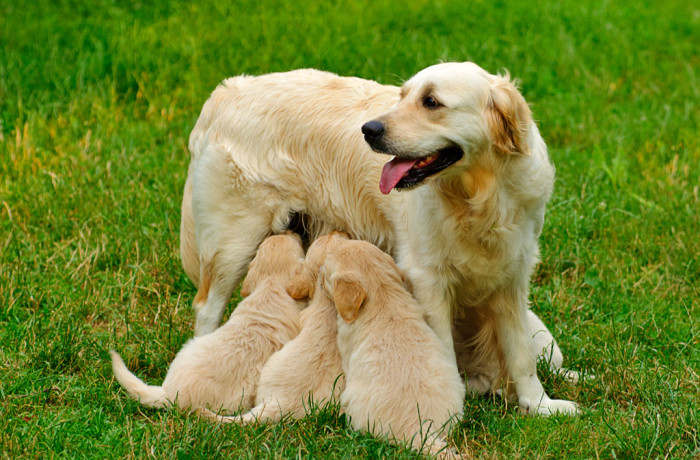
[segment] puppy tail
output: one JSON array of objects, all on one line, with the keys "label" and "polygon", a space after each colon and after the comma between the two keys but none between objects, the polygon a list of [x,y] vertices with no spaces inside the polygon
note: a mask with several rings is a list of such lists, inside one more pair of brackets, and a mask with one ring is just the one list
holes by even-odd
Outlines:
[{"label": "puppy tail", "polygon": [[112,359],[112,369],[117,380],[124,388],[131,397],[139,401],[146,406],[159,408],[164,407],[170,407],[171,403],[164,389],[159,386],[149,386],[131,372],[128,369],[119,354],[115,350],[110,350],[110,354]]}]

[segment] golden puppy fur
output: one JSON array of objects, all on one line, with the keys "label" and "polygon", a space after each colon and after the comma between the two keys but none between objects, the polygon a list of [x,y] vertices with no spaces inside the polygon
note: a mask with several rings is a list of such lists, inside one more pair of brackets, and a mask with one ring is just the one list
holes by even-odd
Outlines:
[{"label": "golden puppy fur", "polygon": [[276,422],[289,413],[296,418],[301,418],[306,414],[310,403],[319,405],[337,398],[346,385],[340,356],[337,345],[337,314],[334,303],[319,289],[314,289],[317,282],[318,272],[328,252],[347,240],[347,235],[335,232],[329,235],[323,236],[314,241],[307,252],[303,270],[288,283],[287,290],[296,298],[313,297],[309,305],[301,314],[302,329],[299,335],[270,357],[261,371],[255,403],[255,407],[248,412],[239,416],[214,416],[213,418],[221,422],[249,423],[255,421]]},{"label": "golden puppy fur", "polygon": [[465,394],[465,388],[452,355],[448,353],[435,333],[426,323],[422,315],[422,309],[403,285],[402,275],[391,257],[370,243],[362,241],[348,241],[336,250],[330,252],[321,270],[322,286],[334,300],[338,315],[338,345],[346,378],[346,386],[340,398],[342,410],[350,416],[352,427],[407,442],[418,450],[428,446],[433,453],[445,447],[445,443],[436,437],[445,430],[449,431],[455,415],[462,413]]},{"label": "golden puppy fur", "polygon": [[[495,360],[504,381],[511,382],[522,411],[543,414],[578,411],[574,402],[549,399],[537,376],[535,345],[528,328],[528,302],[530,277],[539,254],[537,241],[554,181],[554,170],[528,105],[508,76],[492,75],[473,63],[442,63],[420,71],[400,88],[308,69],[255,77],[241,76],[223,81],[205,104],[190,137],[191,160],[183,197],[181,245],[183,267],[199,289],[194,303],[197,319],[194,334],[202,335],[217,328],[225,306],[264,235],[285,229],[294,213],[304,214],[313,234],[332,228],[346,231],[354,238],[372,242],[393,256],[407,277],[428,323],[450,353],[454,353],[453,332],[470,357],[467,383],[493,377],[469,373],[473,369],[492,368]],[[393,165],[415,162],[405,177],[430,170],[433,159],[446,167],[399,193],[391,188],[405,186]],[[451,152],[450,164],[444,162],[446,152]],[[385,170],[394,171],[390,182]]]},{"label": "golden puppy fur", "polygon": [[304,255],[299,236],[287,234],[268,237],[260,246],[243,284],[242,291],[248,296],[239,303],[228,321],[213,333],[192,339],[185,344],[175,357],[161,386],[147,385],[128,370],[121,358],[115,351],[111,351],[113,370],[117,379],[131,397],[150,407],[167,407],[176,402],[180,408],[194,410],[209,407],[213,409],[233,411],[252,407],[261,368],[269,356],[295,337],[300,330],[299,309],[297,303],[286,292],[285,285],[299,269]]}]

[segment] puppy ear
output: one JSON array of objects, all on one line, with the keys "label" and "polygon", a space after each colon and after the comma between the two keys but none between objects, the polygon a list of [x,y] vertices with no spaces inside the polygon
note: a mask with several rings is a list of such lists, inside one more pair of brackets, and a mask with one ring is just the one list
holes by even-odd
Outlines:
[{"label": "puppy ear", "polygon": [[357,318],[360,308],[366,297],[366,292],[359,281],[351,278],[336,276],[333,285],[333,296],[335,305],[338,312],[342,319],[347,323],[351,323]]},{"label": "puppy ear", "polygon": [[314,277],[306,267],[301,264],[297,269],[294,275],[287,284],[286,289],[287,293],[294,299],[299,300],[310,298],[314,295]]},{"label": "puppy ear", "polygon": [[527,103],[507,74],[503,76],[495,76],[491,83],[491,91],[485,115],[494,149],[500,154],[510,154],[515,153],[528,154],[529,150],[526,142],[532,119],[531,111]]}]

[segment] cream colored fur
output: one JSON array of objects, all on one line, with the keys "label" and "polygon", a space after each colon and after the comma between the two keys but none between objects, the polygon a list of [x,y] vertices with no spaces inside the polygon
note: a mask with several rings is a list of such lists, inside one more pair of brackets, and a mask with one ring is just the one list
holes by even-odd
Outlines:
[{"label": "cream colored fur", "polygon": [[255,403],[255,407],[248,412],[239,416],[218,416],[211,414],[211,418],[221,422],[251,423],[255,421],[276,422],[289,413],[295,418],[301,418],[307,413],[310,404],[321,405],[337,398],[345,387],[345,380],[340,356],[337,345],[337,315],[334,303],[320,289],[315,289],[319,270],[326,257],[327,252],[347,240],[347,236],[337,233],[321,237],[314,241],[307,252],[303,270],[289,282],[287,290],[296,298],[313,297],[309,305],[301,314],[302,329],[299,335],[270,357],[261,371]]},{"label": "cream colored fur", "polygon": [[365,241],[348,241],[338,249],[330,252],[321,271],[323,287],[334,300],[338,313],[338,345],[346,378],[346,386],[341,396],[341,408],[349,415],[352,427],[409,443],[416,449],[435,453],[447,446],[440,435],[448,433],[456,416],[462,412],[465,394],[465,387],[452,356],[423,318],[422,309],[403,285],[401,274],[393,259],[376,247]]},{"label": "cream colored fur", "polygon": [[[263,237],[286,227],[293,212],[304,213],[318,232],[333,228],[345,230],[354,238],[368,240],[393,255],[408,278],[425,317],[448,351],[453,349],[452,327],[461,344],[467,343],[479,369],[481,358],[495,356],[506,382],[511,382],[523,411],[543,414],[578,411],[574,403],[549,399],[536,374],[535,346],[528,328],[528,302],[530,275],[538,258],[537,242],[554,179],[554,169],[526,102],[508,77],[491,75],[473,63],[443,63],[424,69],[399,88],[313,70],[304,70],[253,77],[243,76],[226,79],[207,100],[190,138],[191,161],[183,202],[181,251],[184,267],[199,288],[195,302],[197,335],[207,334],[217,328],[225,305]],[[381,194],[378,185],[383,164],[391,157],[371,151],[359,129],[371,119],[386,125],[383,141],[385,152],[418,157],[447,146],[457,146],[465,153],[461,160],[411,190]],[[427,93],[442,103],[436,110],[427,110],[423,101]],[[468,375],[468,381],[491,377]]]},{"label": "cream colored fur", "polygon": [[[508,388],[507,376],[503,372],[502,366],[499,365],[498,347],[496,343],[489,346],[484,346],[494,334],[489,323],[484,323],[483,318],[478,315],[473,315],[456,323],[453,333],[458,367],[467,381],[468,390],[474,394],[485,394],[492,391],[497,392]],[[580,375],[576,372],[562,368],[563,355],[552,335],[537,315],[529,309],[527,315],[527,331],[532,340],[533,347],[532,351],[536,359],[543,360],[552,372],[560,374],[568,381],[575,382],[580,379]]]},{"label": "cream colored fur", "polygon": [[111,351],[113,369],[117,379],[131,397],[150,407],[167,407],[176,402],[180,408],[195,410],[209,407],[213,410],[235,411],[252,407],[261,368],[269,356],[295,337],[300,330],[299,311],[297,304],[286,292],[285,285],[298,270],[304,255],[300,239],[295,235],[275,235],[262,242],[243,285],[249,294],[236,308],[227,322],[213,333],[192,339],[183,346],[174,359],[161,386],[151,386],[146,384],[129,371],[117,352]]}]

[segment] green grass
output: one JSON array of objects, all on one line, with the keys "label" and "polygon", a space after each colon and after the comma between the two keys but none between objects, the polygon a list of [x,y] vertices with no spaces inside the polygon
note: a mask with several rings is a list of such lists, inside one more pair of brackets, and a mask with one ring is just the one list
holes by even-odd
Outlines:
[{"label": "green grass", "polygon": [[580,417],[525,417],[499,400],[469,398],[454,439],[484,458],[698,458],[700,451],[698,404],[700,400],[700,237],[699,215],[700,10],[689,1],[639,2],[629,6],[593,1],[495,2],[432,2],[416,0],[403,7],[389,0],[359,1],[342,5],[276,0],[227,2],[44,1],[0,3],[0,457],[182,457],[415,457],[410,451],[351,431],[335,407],[319,411],[304,419],[267,427],[219,427],[180,412],[145,409],[127,397],[111,376],[107,351],[114,346],[147,381],[159,382],[178,348],[192,335],[194,289],[181,268],[178,256],[180,201],[188,163],[187,137],[209,92],[226,76],[314,67],[395,84],[439,60],[472,60],[493,72],[506,69],[519,78],[557,167],[557,182],[541,240],[543,260],[533,280],[532,304],[562,345],[568,366],[595,374],[598,378],[572,386],[541,368],[540,376],[551,395],[578,400],[585,410]]}]

